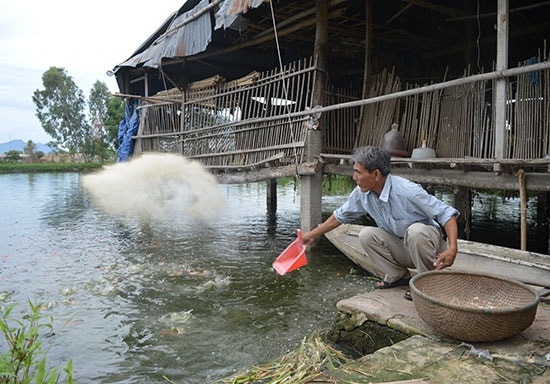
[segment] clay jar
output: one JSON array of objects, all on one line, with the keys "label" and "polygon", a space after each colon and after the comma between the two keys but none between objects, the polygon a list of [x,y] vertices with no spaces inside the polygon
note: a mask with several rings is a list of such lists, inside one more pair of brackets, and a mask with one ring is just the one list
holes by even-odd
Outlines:
[{"label": "clay jar", "polygon": [[402,135],[398,130],[398,126],[395,122],[391,127],[391,130],[384,135],[380,143],[380,147],[386,150],[391,156],[398,157],[409,157],[409,153],[406,149],[405,141]]}]

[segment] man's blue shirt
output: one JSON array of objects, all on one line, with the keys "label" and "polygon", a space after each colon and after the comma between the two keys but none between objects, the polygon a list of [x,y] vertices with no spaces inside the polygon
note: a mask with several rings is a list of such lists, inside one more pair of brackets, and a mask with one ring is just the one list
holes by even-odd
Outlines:
[{"label": "man's blue shirt", "polygon": [[422,223],[435,226],[443,225],[454,215],[458,216],[458,211],[430,194],[418,184],[401,177],[388,174],[381,195],[377,196],[373,191],[363,192],[357,186],[349,196],[347,202],[333,212],[335,219],[341,223],[348,223],[366,214],[370,215],[379,227],[399,237],[404,237],[405,232],[412,223]]}]

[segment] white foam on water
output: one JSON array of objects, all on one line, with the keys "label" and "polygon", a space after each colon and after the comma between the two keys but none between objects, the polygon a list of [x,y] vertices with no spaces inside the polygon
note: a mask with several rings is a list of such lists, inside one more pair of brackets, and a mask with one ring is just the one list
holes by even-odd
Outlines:
[{"label": "white foam on water", "polygon": [[130,160],[106,167],[100,172],[84,176],[82,180],[82,184],[92,197],[95,203],[109,214],[127,217],[138,217],[143,220],[168,220],[178,218],[184,215],[192,219],[205,221],[217,218],[226,206],[226,200],[218,185],[216,178],[200,163],[176,154],[154,153],[148,153]]}]

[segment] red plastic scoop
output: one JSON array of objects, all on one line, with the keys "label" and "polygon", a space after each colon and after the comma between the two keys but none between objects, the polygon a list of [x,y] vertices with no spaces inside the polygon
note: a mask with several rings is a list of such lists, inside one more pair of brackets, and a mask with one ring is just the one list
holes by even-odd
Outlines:
[{"label": "red plastic scoop", "polygon": [[290,244],[277,258],[272,265],[277,272],[282,275],[295,270],[307,264],[306,253],[306,246],[301,243],[302,237],[301,229],[297,229],[297,239]]}]

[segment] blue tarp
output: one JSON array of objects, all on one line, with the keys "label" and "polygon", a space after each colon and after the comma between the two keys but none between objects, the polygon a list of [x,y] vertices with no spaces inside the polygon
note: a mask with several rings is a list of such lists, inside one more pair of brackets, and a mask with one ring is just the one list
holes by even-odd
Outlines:
[{"label": "blue tarp", "polygon": [[117,162],[127,161],[133,152],[134,144],[132,137],[136,135],[139,127],[139,115],[138,110],[135,106],[135,103],[126,104],[125,113],[125,117],[121,121],[119,125],[118,136],[119,147],[118,149]]}]

